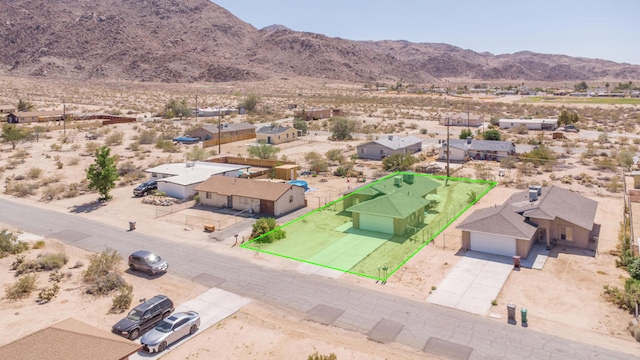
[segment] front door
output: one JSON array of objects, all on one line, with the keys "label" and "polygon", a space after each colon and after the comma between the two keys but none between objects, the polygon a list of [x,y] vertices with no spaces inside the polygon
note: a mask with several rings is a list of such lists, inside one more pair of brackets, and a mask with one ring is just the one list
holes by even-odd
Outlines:
[{"label": "front door", "polygon": [[233,199],[232,201],[233,197],[232,196],[228,196],[227,199],[227,206],[229,209],[233,209]]}]

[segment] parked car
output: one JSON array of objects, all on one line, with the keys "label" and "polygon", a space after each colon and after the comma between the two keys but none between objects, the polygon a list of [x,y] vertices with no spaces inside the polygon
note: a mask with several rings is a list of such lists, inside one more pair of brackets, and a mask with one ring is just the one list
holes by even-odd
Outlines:
[{"label": "parked car", "polygon": [[142,333],[152,328],[162,320],[168,317],[174,310],[174,304],[166,295],[157,295],[141,303],[129,312],[127,316],[112,326],[112,332],[119,335],[127,337],[133,341]]},{"label": "parked car", "polygon": [[128,260],[128,264],[131,270],[135,271],[136,270],[143,271],[150,275],[155,275],[166,272],[168,268],[168,263],[164,260],[158,255],[152,252],[145,250],[139,250],[129,255]]},{"label": "parked car", "polygon": [[182,312],[173,314],[156,325],[156,327],[144,335],[141,339],[141,343],[145,351],[150,352],[162,352],[169,345],[179,340],[188,335],[194,334],[198,329],[200,325],[200,317],[198,313],[194,311]]},{"label": "parked car", "polygon": [[569,132],[579,132],[580,130],[576,127],[573,125],[568,125],[564,127],[564,131]]},{"label": "parked car", "polygon": [[133,194],[136,196],[144,196],[155,190],[157,190],[157,181],[155,180],[149,180],[140,184],[135,188],[134,187]]}]

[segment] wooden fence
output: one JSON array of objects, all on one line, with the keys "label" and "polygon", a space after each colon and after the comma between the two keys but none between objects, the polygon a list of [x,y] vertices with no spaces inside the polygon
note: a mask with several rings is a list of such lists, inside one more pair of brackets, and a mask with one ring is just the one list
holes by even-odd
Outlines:
[{"label": "wooden fence", "polygon": [[226,163],[242,165],[247,165],[253,167],[258,167],[271,168],[282,165],[289,164],[295,165],[297,163],[290,161],[271,160],[242,157],[226,156],[208,160],[206,160],[210,162],[221,163]]},{"label": "wooden fence", "polygon": [[[233,142],[256,138],[255,132],[252,134],[239,134],[235,135],[227,134],[223,134],[220,140],[220,144],[225,144]],[[217,134],[215,134],[212,139],[206,140],[203,141],[203,148],[215,146],[219,144]]]}]

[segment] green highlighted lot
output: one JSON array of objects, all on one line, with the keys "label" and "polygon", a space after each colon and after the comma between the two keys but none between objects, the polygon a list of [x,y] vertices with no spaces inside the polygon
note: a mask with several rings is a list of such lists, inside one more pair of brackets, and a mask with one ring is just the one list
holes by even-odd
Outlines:
[{"label": "green highlighted lot", "polygon": [[287,233],[285,238],[269,243],[259,243],[254,239],[241,246],[249,249],[375,279],[385,280],[440,233],[459,216],[495,186],[494,182],[443,177],[411,173],[395,173],[357,189],[337,200],[289,222],[279,227]]}]

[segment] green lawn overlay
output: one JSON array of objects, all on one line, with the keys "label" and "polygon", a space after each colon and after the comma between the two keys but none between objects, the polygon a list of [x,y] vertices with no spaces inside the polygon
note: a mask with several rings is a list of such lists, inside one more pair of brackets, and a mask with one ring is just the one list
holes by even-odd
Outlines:
[{"label": "green lawn overlay", "polygon": [[375,279],[385,281],[470,207],[496,186],[495,182],[403,172],[397,172],[356,189],[337,200],[284,224],[280,228],[286,232],[286,238],[269,243],[258,243],[255,238],[240,247]]}]

